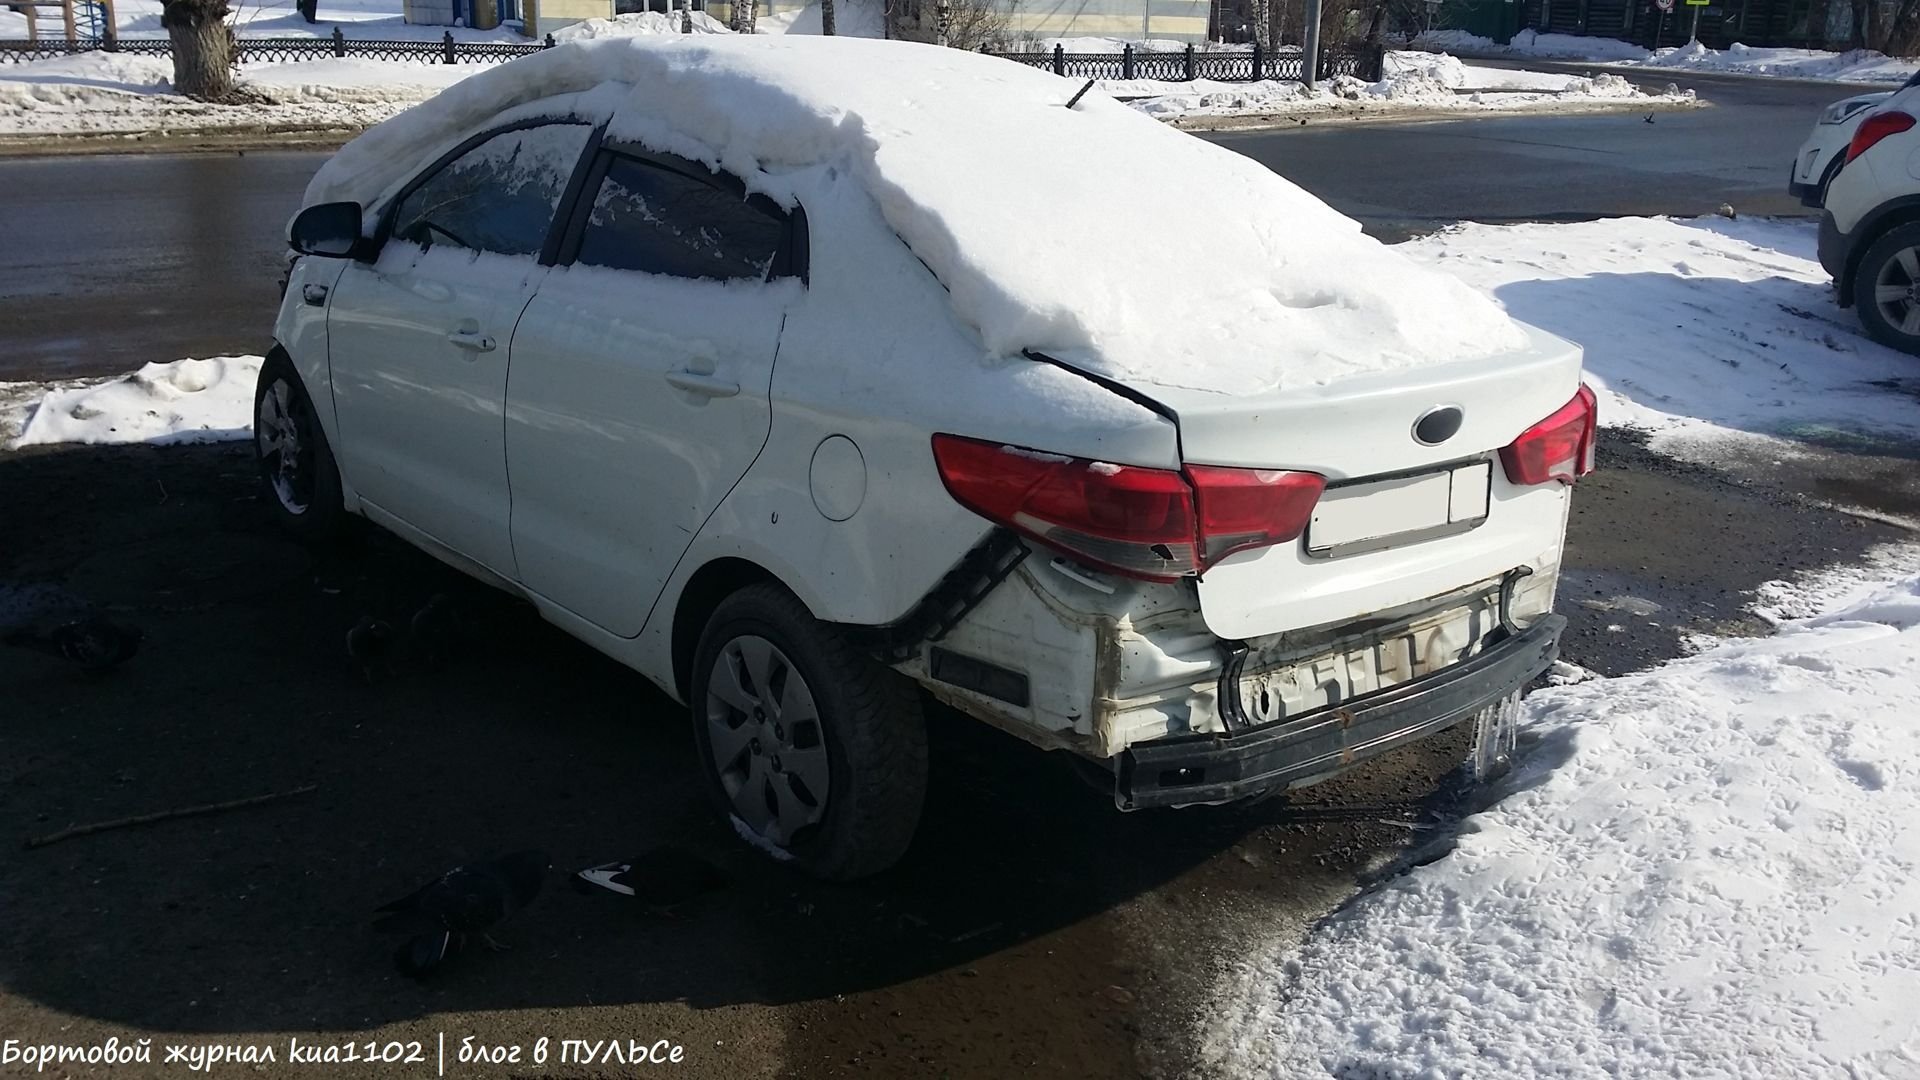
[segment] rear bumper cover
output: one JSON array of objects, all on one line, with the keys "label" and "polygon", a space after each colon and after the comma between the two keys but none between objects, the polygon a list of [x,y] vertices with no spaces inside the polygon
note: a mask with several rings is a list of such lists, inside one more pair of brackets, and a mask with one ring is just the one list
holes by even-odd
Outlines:
[{"label": "rear bumper cover", "polygon": [[1225,802],[1274,791],[1306,779],[1327,775],[1440,731],[1524,686],[1554,662],[1565,617],[1549,614],[1519,633],[1457,664],[1425,677],[1335,706],[1229,735],[1196,735],[1135,744],[1121,755],[1116,774],[1115,800],[1121,810]]}]

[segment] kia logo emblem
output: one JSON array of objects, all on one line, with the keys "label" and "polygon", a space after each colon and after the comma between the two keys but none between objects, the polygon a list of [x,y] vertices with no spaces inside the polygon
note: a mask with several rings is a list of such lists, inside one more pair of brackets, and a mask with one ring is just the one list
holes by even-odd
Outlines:
[{"label": "kia logo emblem", "polygon": [[1413,425],[1412,433],[1415,440],[1423,445],[1430,446],[1441,444],[1456,435],[1462,425],[1464,417],[1462,409],[1456,406],[1445,405],[1431,408],[1420,416]]}]

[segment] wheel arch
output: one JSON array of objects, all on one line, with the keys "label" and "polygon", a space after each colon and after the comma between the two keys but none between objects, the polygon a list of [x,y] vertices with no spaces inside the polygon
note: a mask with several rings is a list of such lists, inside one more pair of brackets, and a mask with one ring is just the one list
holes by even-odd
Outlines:
[{"label": "wheel arch", "polygon": [[1880,237],[1895,228],[1920,222],[1920,194],[1899,197],[1885,202],[1865,216],[1852,235],[1841,280],[1837,284],[1840,295],[1850,301],[1853,295],[1857,272],[1865,254]]},{"label": "wheel arch", "polygon": [[671,630],[671,661],[674,686],[681,700],[689,700],[693,663],[701,635],[714,611],[728,596],[751,585],[769,583],[793,593],[772,571],[746,558],[727,556],[713,559],[694,572],[680,592],[674,608]]}]

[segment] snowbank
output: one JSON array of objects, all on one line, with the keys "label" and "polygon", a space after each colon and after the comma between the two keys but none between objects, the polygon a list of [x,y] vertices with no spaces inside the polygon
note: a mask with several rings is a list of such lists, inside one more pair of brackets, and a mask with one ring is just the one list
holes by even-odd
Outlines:
[{"label": "snowbank", "polygon": [[1581,76],[1472,67],[1447,54],[1396,52],[1387,54],[1386,77],[1372,84],[1341,75],[1309,91],[1299,82],[1226,83],[1203,80],[1181,83],[1144,80],[1107,80],[1098,85],[1105,93],[1128,98],[1136,109],[1162,119],[1251,116],[1297,116],[1330,113],[1361,113],[1382,108],[1460,113],[1586,111],[1609,107],[1682,106],[1696,103],[1692,90],[1650,95],[1614,74]]},{"label": "snowbank", "polygon": [[58,443],[195,443],[248,438],[251,430],[254,391],[262,361],[260,356],[230,356],[147,364],[135,373],[110,382],[51,390],[41,396],[24,421],[14,447]]},{"label": "snowbank", "polygon": [[1239,1007],[1214,1035],[1211,1049],[1234,1073],[1284,1077],[1920,1076],[1920,1040],[1911,1011],[1920,970],[1920,762],[1920,578],[1909,578],[1767,639],[1730,644],[1648,673],[1545,690],[1530,698],[1523,755],[1499,805],[1468,820],[1455,852],[1386,885],[1328,921],[1296,956],[1264,955],[1243,970]]},{"label": "snowbank", "polygon": [[0,66],[0,135],[95,132],[149,133],[179,128],[212,129],[278,125],[360,127],[376,123],[483,69],[479,64],[446,65],[335,58],[303,62],[250,64],[241,68],[236,84],[265,98],[268,105],[213,106],[172,95],[170,59],[98,51],[49,60]]},{"label": "snowbank", "polygon": [[[622,14],[607,18],[599,18],[571,24],[556,31],[552,35],[557,43],[612,37],[653,35],[682,33],[682,18],[678,12],[672,14],[648,11]],[[689,12],[693,33],[730,33],[729,27],[702,11]]]},{"label": "snowbank", "polygon": [[1724,50],[1714,50],[1697,42],[1651,51],[1632,43],[1609,38],[1520,31],[1507,46],[1460,30],[1435,30],[1417,35],[1412,43],[1421,48],[1468,55],[1532,57],[1590,61],[1628,66],[1821,80],[1888,83],[1902,83],[1920,69],[1920,60],[1893,58],[1867,49],[1842,52],[1784,48],[1755,48],[1736,42]]},{"label": "snowbank", "polygon": [[[886,38],[882,0],[838,0],[836,7],[836,36],[875,39]],[[782,35],[789,34],[822,35],[823,25],[819,4],[814,2],[799,9],[758,16],[754,28],[757,34]]]},{"label": "snowbank", "polygon": [[[412,166],[513,102],[600,88],[604,102],[571,101],[570,109],[613,108],[609,137],[627,137],[727,168],[778,199],[792,195],[781,175],[821,167],[864,190],[892,229],[946,285],[957,317],[976,331],[989,358],[1045,349],[1115,378],[1144,377],[1175,385],[1232,394],[1317,384],[1357,374],[1435,364],[1521,345],[1524,337],[1493,303],[1445,275],[1424,270],[1360,233],[1358,226],[1254,161],[1165,127],[1103,95],[1063,108],[1079,86],[1037,69],[934,46],[843,38],[752,38],[681,35],[571,43],[474,76],[349,144],[315,176],[305,200],[378,202]],[[1141,236],[1179,237],[1114,257],[1117,246]]]},{"label": "snowbank", "polygon": [[1656,449],[1736,431],[1788,437],[1813,437],[1834,432],[1920,436],[1920,400],[1886,389],[1914,376],[1914,359],[1866,339],[1853,313],[1834,304],[1828,276],[1817,262],[1813,222],[1715,218],[1692,221],[1638,217],[1569,224],[1461,225],[1400,246],[1400,251],[1492,294],[1516,317],[1584,345],[1589,383],[1602,393],[1601,421],[1652,430]]}]

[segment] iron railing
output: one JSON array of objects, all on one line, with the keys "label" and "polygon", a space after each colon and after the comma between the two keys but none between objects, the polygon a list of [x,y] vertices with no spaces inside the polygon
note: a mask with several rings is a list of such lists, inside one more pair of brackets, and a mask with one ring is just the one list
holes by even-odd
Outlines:
[{"label": "iron railing", "polygon": [[[1052,51],[988,53],[1072,78],[1173,81],[1213,80],[1218,81],[1301,80],[1304,60],[1297,49],[1196,50],[1192,45],[1179,52],[1137,51],[1130,44],[1118,53],[1067,53],[1058,46]],[[240,37],[235,44],[237,62],[287,62],[347,57],[427,63],[492,63],[541,51],[555,45],[551,34],[541,42],[457,42],[449,31],[440,41],[347,39],[337,26],[331,37]],[[135,38],[26,41],[0,39],[0,63],[35,61],[100,50],[138,55],[171,56],[171,44],[166,38]],[[1380,45],[1333,45],[1321,51],[1318,79],[1347,75],[1371,82],[1382,78],[1384,50]]]},{"label": "iron railing", "polygon": [[[1305,59],[1297,49],[1263,50],[1257,45],[1248,50],[1198,50],[1189,44],[1183,51],[1136,51],[1130,44],[1118,53],[1067,53],[1058,45],[1051,51],[1010,52],[989,54],[1072,78],[1171,81],[1215,80],[1219,81],[1302,80]],[[1346,74],[1371,83],[1383,77],[1384,47],[1377,44],[1333,45],[1320,51],[1317,80]]]},{"label": "iron railing", "polygon": [[[460,42],[448,31],[441,40],[375,40],[346,38],[336,26],[332,37],[240,37],[236,42],[237,62],[286,62],[348,57],[428,63],[487,63],[504,61],[552,47],[555,42],[550,34],[542,41],[519,42],[503,41]],[[171,42],[165,38],[122,38],[114,39],[96,38],[73,40],[0,40],[0,64],[50,59],[97,50],[138,55],[171,56]]]}]

